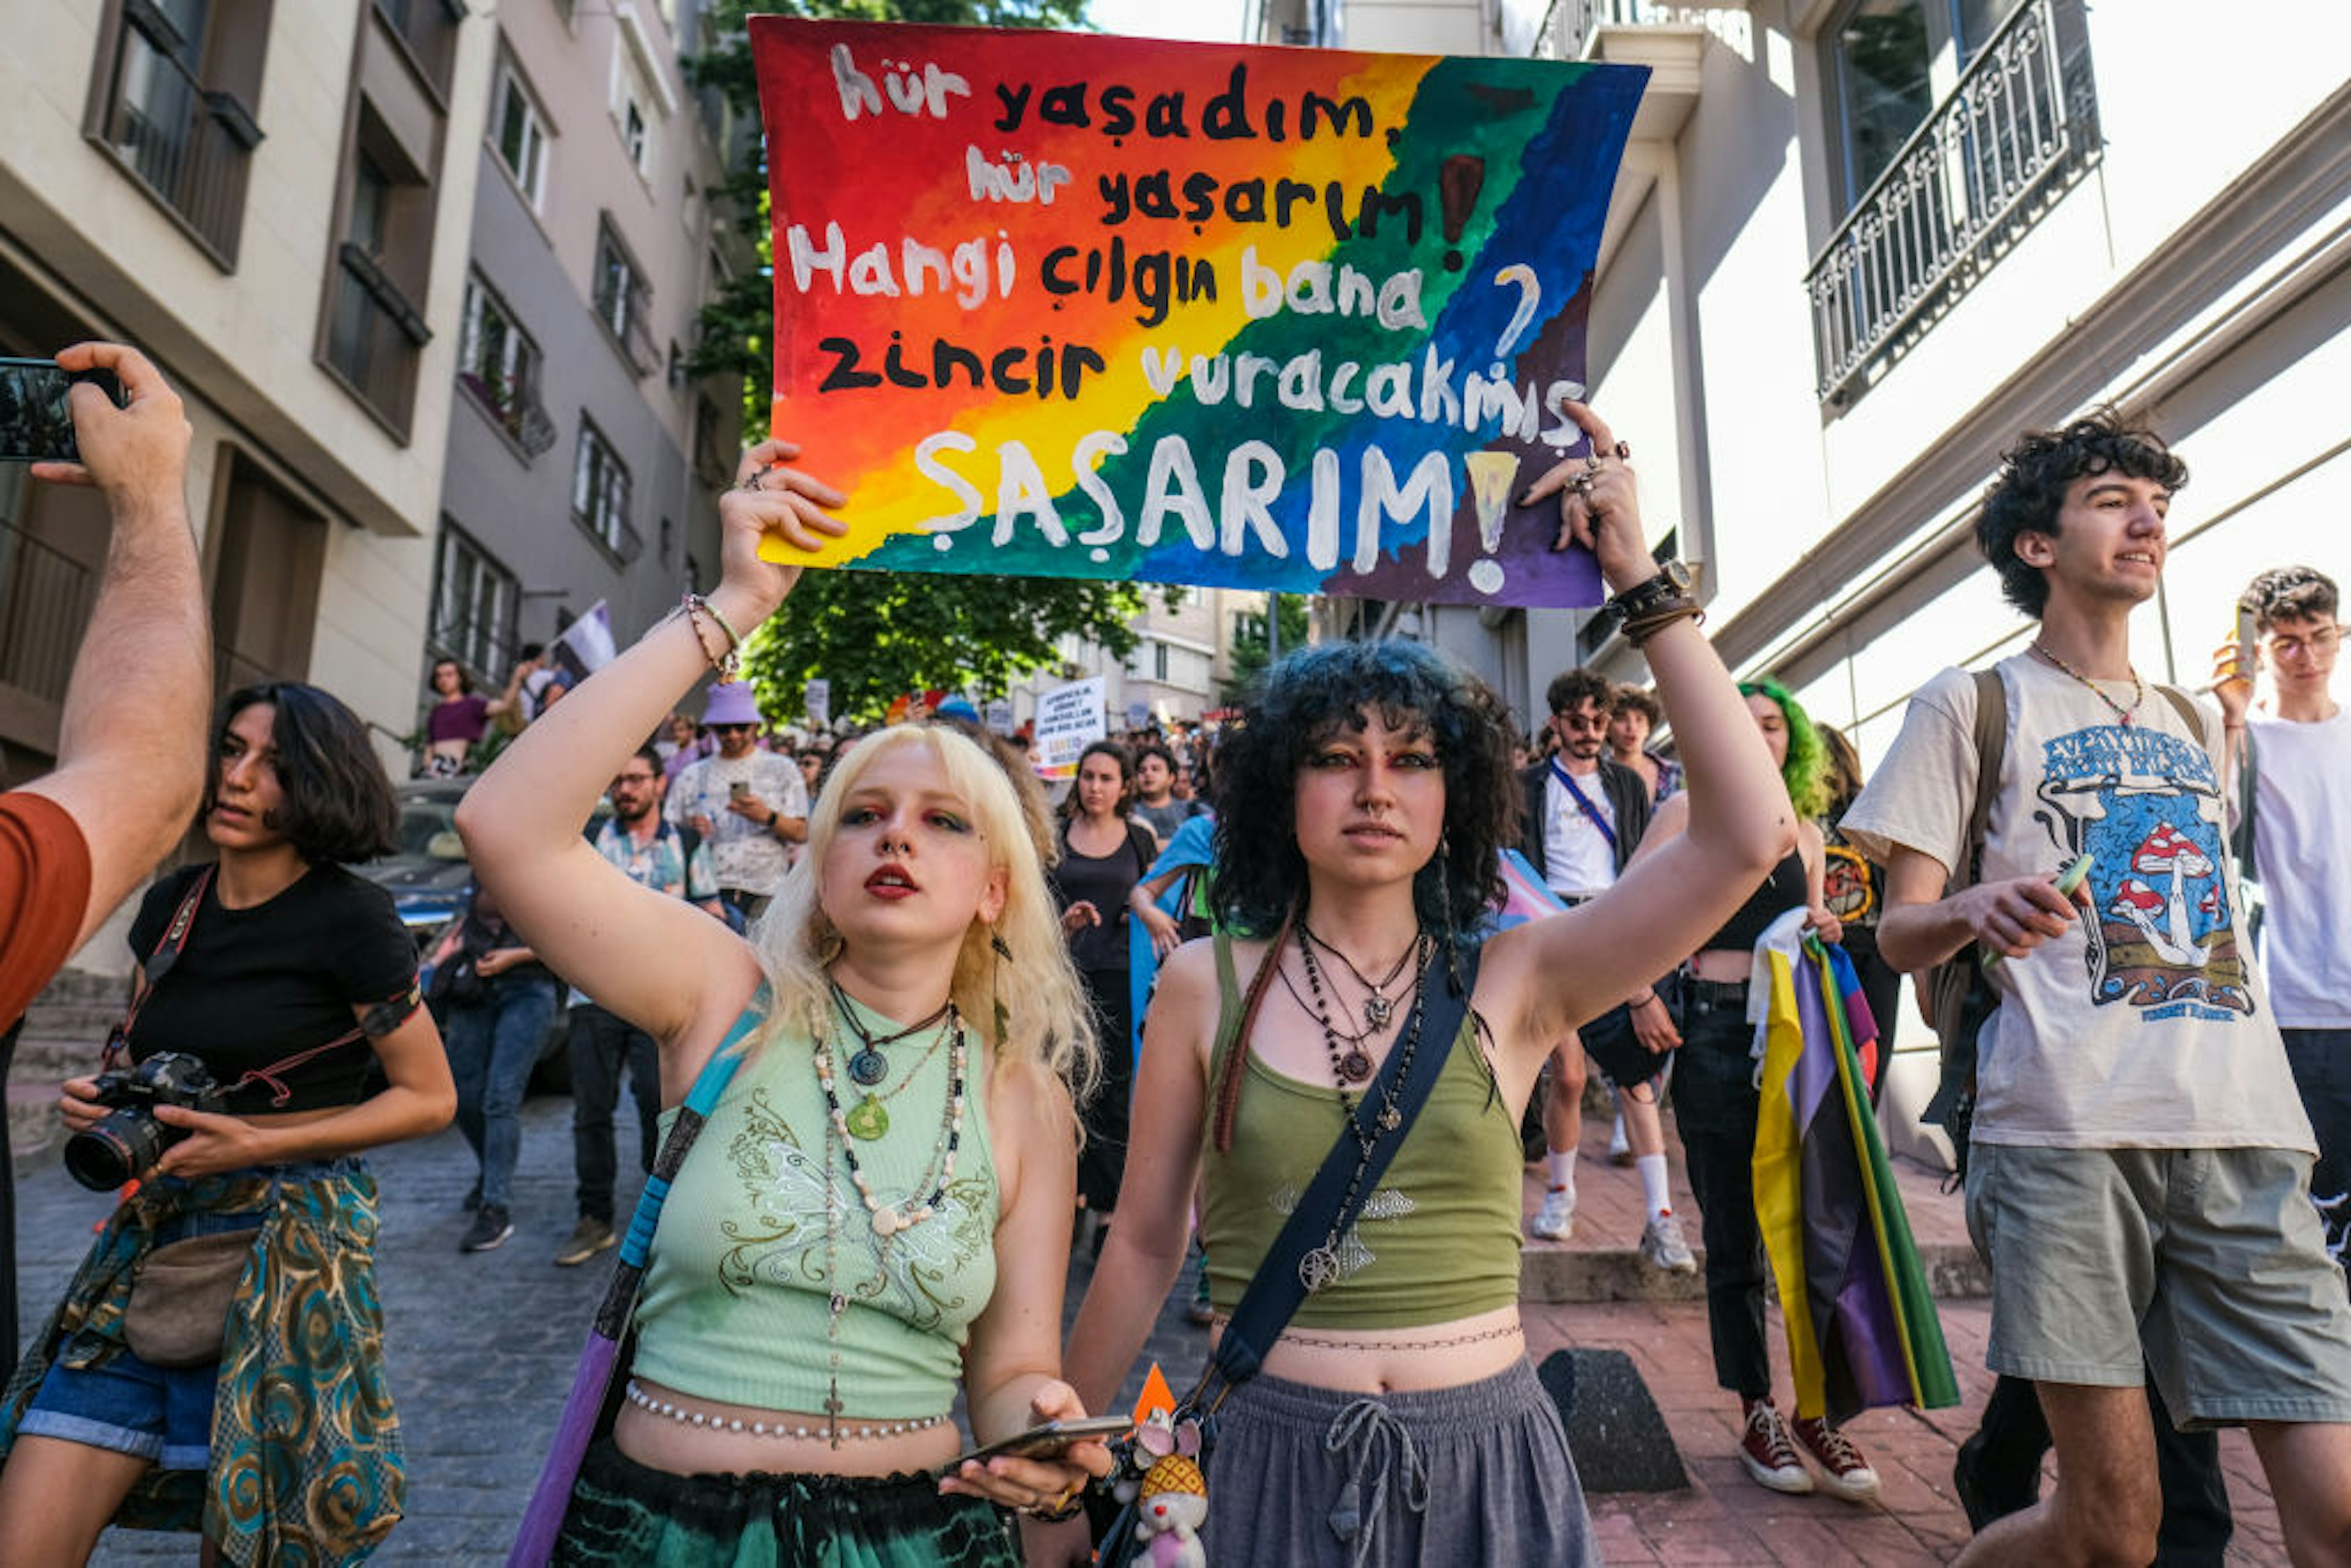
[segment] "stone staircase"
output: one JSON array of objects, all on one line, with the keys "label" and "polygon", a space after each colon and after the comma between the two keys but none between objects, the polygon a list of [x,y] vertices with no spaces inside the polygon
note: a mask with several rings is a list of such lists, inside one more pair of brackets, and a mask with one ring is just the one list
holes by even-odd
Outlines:
[{"label": "stone staircase", "polygon": [[106,1035],[120,1019],[127,997],[126,978],[93,975],[70,968],[61,973],[27,1009],[10,1065],[7,1082],[8,1145],[18,1174],[38,1163],[54,1160],[64,1139],[56,1111],[57,1086],[64,1079],[95,1072]]}]

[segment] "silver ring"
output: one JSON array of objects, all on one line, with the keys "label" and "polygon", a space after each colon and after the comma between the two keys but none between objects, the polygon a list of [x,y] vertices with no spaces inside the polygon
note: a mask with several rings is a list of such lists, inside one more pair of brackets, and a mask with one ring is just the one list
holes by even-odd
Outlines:
[{"label": "silver ring", "polygon": [[1565,487],[1570,493],[1582,497],[1588,497],[1593,481],[1593,471],[1588,470],[1575,476],[1567,482]]},{"label": "silver ring", "polygon": [[1614,455],[1619,461],[1629,461],[1632,455],[1632,450],[1628,443],[1620,440],[1615,443],[1614,448]]},{"label": "silver ring", "polygon": [[1596,452],[1587,455],[1584,461],[1586,476],[1596,476],[1604,470],[1604,455]]}]

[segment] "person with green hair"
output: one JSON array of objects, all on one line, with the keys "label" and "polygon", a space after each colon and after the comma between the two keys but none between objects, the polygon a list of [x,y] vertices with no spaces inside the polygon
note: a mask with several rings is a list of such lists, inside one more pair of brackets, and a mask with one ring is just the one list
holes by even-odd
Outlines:
[{"label": "person with green hair", "polygon": [[[1761,675],[1738,685],[1776,764],[1798,821],[1797,842],[1724,925],[1699,946],[1679,977],[1683,1006],[1678,1030],[1661,1017],[1635,1014],[1636,1029],[1651,1051],[1680,1050],[1671,1091],[1692,1191],[1700,1212],[1710,1333],[1717,1380],[1743,1401],[1739,1459],[1752,1479],[1773,1491],[1805,1494],[1817,1486],[1848,1501],[1875,1498],[1879,1479],[1858,1448],[1826,1419],[1786,1419],[1774,1406],[1765,1328],[1766,1254],[1756,1212],[1751,1167],[1760,1103],[1747,998],[1757,941],[1783,914],[1802,908],[1807,929],[1832,942],[1841,939],[1841,925],[1824,904],[1824,838],[1815,821],[1828,803],[1827,747],[1802,706],[1780,681]],[[1686,792],[1661,804],[1627,872],[1681,835],[1689,816]]]}]

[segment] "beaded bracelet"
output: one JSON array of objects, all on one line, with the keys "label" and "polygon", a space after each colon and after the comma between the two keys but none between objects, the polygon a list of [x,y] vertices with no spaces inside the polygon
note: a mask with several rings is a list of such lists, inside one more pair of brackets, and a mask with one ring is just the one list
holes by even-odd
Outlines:
[{"label": "beaded bracelet", "polygon": [[[685,613],[706,658],[722,681],[732,682],[740,678],[743,640],[719,611],[704,597],[688,591],[682,599],[681,607]],[[706,639],[702,634],[700,616],[707,615],[726,641],[727,648],[723,657],[711,655]]]}]

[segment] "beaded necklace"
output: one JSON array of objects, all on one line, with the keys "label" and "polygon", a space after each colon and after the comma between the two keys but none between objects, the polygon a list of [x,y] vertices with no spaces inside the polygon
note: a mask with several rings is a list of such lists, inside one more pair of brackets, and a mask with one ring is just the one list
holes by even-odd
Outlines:
[{"label": "beaded necklace", "polygon": [[[1424,933],[1418,933],[1411,950],[1416,956],[1410,1021],[1400,1046],[1401,1061],[1381,1092],[1381,1107],[1371,1126],[1364,1124],[1359,1104],[1349,1098],[1345,1085],[1370,1077],[1370,1062],[1358,1047],[1351,1055],[1361,1060],[1361,1071],[1350,1076],[1351,1062],[1341,1058],[1336,1030],[1325,1006],[1310,947],[1301,935],[1300,946],[1314,991],[1317,1012],[1341,1082],[1339,1094],[1344,1126],[1354,1137],[1360,1154],[1336,1215],[1352,1215],[1373,1154],[1381,1137],[1400,1129],[1404,1119],[1397,1104],[1404,1085],[1410,1078],[1424,1024],[1427,967],[1436,944]],[[1299,1260],[1299,1277],[1310,1295],[1318,1292],[1340,1277],[1341,1230],[1335,1222],[1321,1246],[1310,1249]]]},{"label": "beaded necklace", "polygon": [[2134,697],[2128,707],[2125,707],[2089,679],[2036,640],[2030,644],[2031,649],[2051,664],[2087,689],[2116,714],[2120,724],[2125,727],[2133,726],[2137,713],[2144,699],[2145,686],[2134,667],[2130,671],[2130,679],[2134,687]]},{"label": "beaded necklace", "polygon": [[951,1040],[947,1092],[940,1134],[926,1174],[912,1191],[928,1195],[908,1205],[885,1205],[875,1196],[857,1159],[852,1134],[839,1101],[833,1075],[831,1042],[825,1030],[819,1028],[813,1051],[814,1069],[827,1107],[825,1276],[831,1286],[826,1330],[829,1370],[825,1435],[835,1448],[842,1438],[838,1419],[844,1406],[839,1394],[840,1355],[837,1329],[849,1303],[838,1267],[843,1204],[831,1172],[835,1149],[867,1212],[886,1275],[889,1247],[893,1237],[935,1217],[953,1179],[965,1111],[967,1046],[959,1014],[949,1001],[943,1033]]}]

